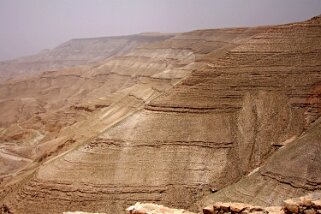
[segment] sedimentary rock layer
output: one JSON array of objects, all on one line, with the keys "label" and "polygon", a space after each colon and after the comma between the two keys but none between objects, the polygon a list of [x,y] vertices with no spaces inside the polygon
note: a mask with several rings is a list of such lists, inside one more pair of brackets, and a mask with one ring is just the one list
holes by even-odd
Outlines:
[{"label": "sedimentary rock layer", "polygon": [[[235,114],[219,114],[211,111],[206,114],[195,112],[168,112],[143,109],[144,103],[158,96],[198,67],[204,67],[207,63],[195,60],[209,54],[214,59],[257,33],[258,29],[249,30],[244,28],[193,32],[180,35],[164,42],[152,43],[135,49],[127,54],[115,57],[96,67],[80,70],[75,69],[43,73],[40,78],[44,81],[48,81],[59,88],[64,86],[54,84],[59,79],[74,78],[74,89],[67,89],[72,96],[67,103],[73,108],[68,108],[69,113],[76,112],[75,116],[69,117],[74,121],[68,128],[58,129],[58,135],[51,132],[44,140],[37,143],[41,149],[31,158],[40,161],[49,160],[40,171],[31,177],[29,182],[15,193],[9,193],[5,200],[16,211],[40,212],[44,210],[59,212],[66,210],[74,210],[80,207],[86,210],[104,211],[107,205],[110,212],[119,212],[136,200],[151,201],[161,201],[181,207],[198,198],[209,189],[211,184],[218,188],[225,184],[225,175],[231,177],[230,183],[239,176],[226,170],[233,166],[233,162],[234,128],[232,123]],[[115,88],[115,92],[108,96],[109,85],[119,83],[121,87]],[[73,93],[87,86],[91,88],[78,95]],[[79,194],[73,191],[75,185],[80,188]],[[73,142],[59,148],[68,139]],[[102,84],[88,84],[92,81],[97,81]],[[109,100],[109,103],[99,102],[99,100]],[[50,119],[52,114],[43,114]],[[96,108],[97,105],[103,105],[102,109]],[[112,79],[113,76],[126,79]],[[82,120],[77,112],[82,112]],[[29,202],[35,205],[26,207]],[[57,96],[64,107],[63,100]],[[22,174],[25,169],[18,168]],[[230,42],[219,42],[223,39]],[[217,159],[211,158],[214,153]],[[56,105],[48,108],[55,109]],[[46,149],[53,148],[54,152]],[[86,99],[86,103],[79,102]],[[8,130],[6,136],[10,137]],[[92,174],[94,168],[96,175]],[[216,127],[222,127],[216,131]],[[95,192],[101,192],[98,196]]]},{"label": "sedimentary rock layer", "polygon": [[275,146],[293,140],[316,119],[320,116],[319,86],[321,81],[320,65],[321,52],[320,48],[321,38],[320,17],[305,22],[272,27],[264,32],[254,36],[247,42],[236,47],[218,59],[212,64],[208,63],[207,67],[194,70],[190,77],[185,79],[168,92],[163,94],[149,104],[147,108],[168,111],[205,111],[234,112],[238,114],[235,124],[237,128],[238,148],[243,172],[248,172],[261,165],[264,161],[273,151]]},{"label": "sedimentary rock layer", "polygon": [[[23,80],[15,79],[1,86],[2,105],[0,137],[1,142],[0,157],[0,178],[1,186],[0,197],[4,196],[11,191],[12,185],[20,181],[34,171],[39,165],[48,160],[59,156],[88,141],[121,120],[143,107],[144,103],[148,101],[173,85],[189,72],[181,69],[194,61],[193,53],[183,49],[171,51],[167,49],[167,55],[163,55],[164,49],[159,50],[159,56],[147,57],[149,52],[157,53],[157,49],[149,48],[141,49],[135,53],[131,52],[121,57],[116,57],[98,66],[85,66],[57,71],[45,72],[37,76]],[[166,63],[168,56],[173,61]],[[157,74],[162,77],[152,77]],[[137,69],[143,71],[137,73]]]},{"label": "sedimentary rock layer", "polygon": [[237,183],[225,188],[218,192],[210,195],[206,197],[201,201],[201,205],[208,204],[214,201],[231,201],[249,203],[264,206],[281,205],[284,200],[288,198],[301,196],[306,193],[316,191],[321,189],[321,171],[320,167],[321,163],[321,143],[320,145],[321,136],[320,132],[321,126],[321,121],[319,118],[306,132],[293,142],[286,145],[273,154],[262,167],[252,174],[248,175]]},{"label": "sedimentary rock layer", "polygon": [[[170,39],[140,47],[122,56],[116,57],[93,69],[87,70],[80,77],[108,81],[111,75],[126,77],[131,83],[114,91],[109,97],[111,106],[94,111],[93,106],[75,103],[73,110],[85,112],[86,119],[77,121],[74,125],[60,131],[57,136],[75,141],[65,153],[58,152],[43,158],[47,161],[34,173],[24,178],[12,192],[6,193],[3,202],[9,209],[18,212],[40,213],[44,210],[56,213],[68,210],[81,210],[95,212],[122,213],[125,208],[137,201],[156,202],[169,206],[197,210],[198,201],[206,206],[214,201],[235,199],[256,204],[278,205],[283,199],[320,189],[318,177],[320,169],[319,158],[319,123],[317,119],[320,115],[321,49],[321,27],[320,17],[305,22],[271,27],[195,31],[178,35]],[[289,162],[291,166],[299,162],[306,173],[297,173],[294,168],[279,167]],[[86,96],[100,94],[90,103],[97,103],[97,99],[104,94],[103,86],[101,91],[85,92]],[[297,159],[305,146],[312,149],[307,155]],[[46,74],[51,78],[59,78],[59,72]],[[248,177],[243,177],[254,170]],[[261,169],[253,170],[264,165]]]},{"label": "sedimentary rock layer", "polygon": [[[253,100],[249,107],[244,106],[239,113],[238,120],[241,124],[239,139],[240,148],[245,150],[240,155],[243,167],[249,168],[260,167],[254,170],[249,176],[242,179],[237,183],[206,197],[201,202],[202,206],[213,201],[232,201],[256,204],[265,206],[270,205],[280,205],[285,198],[296,197],[308,192],[320,189],[320,120],[316,119],[320,117],[320,101],[318,89],[320,82],[320,61],[321,53],[320,49],[321,39],[320,16],[306,22],[272,28],[271,30],[252,39],[247,46],[240,46],[230,52],[230,57],[235,61],[242,63],[252,57],[256,59],[250,66],[238,65],[242,75],[246,73],[248,80],[238,79],[240,83],[247,81],[247,86],[250,93],[261,93],[267,99],[276,94],[280,97],[277,105],[270,110],[266,109],[270,104],[257,104],[258,98]],[[253,66],[259,66],[261,70],[256,70],[255,76],[248,76],[248,70],[253,70]],[[265,161],[273,147],[283,147]],[[268,56],[257,58],[261,54],[260,49],[254,47],[261,47],[266,52],[271,52]],[[243,53],[246,49],[256,50],[253,54]],[[263,114],[271,114],[261,122],[260,119]],[[244,120],[250,121],[257,126],[250,126]],[[244,113],[248,107],[254,113]],[[237,91],[245,90],[241,84]],[[246,58],[237,59],[246,54]],[[250,149],[251,153],[245,154]]]},{"label": "sedimentary rock layer", "polygon": [[150,34],[148,35],[141,34],[137,35],[124,36],[112,37],[89,38],[81,39],[73,39],[60,45],[52,50],[45,50],[38,54],[32,56],[22,57],[18,59],[0,62],[0,83],[10,78],[16,78],[17,75],[26,76],[37,73],[50,70],[55,70],[68,67],[82,65],[95,64],[103,60],[105,60],[116,55],[121,55],[142,44],[167,39],[173,36],[175,34],[169,35],[164,34],[154,35]]}]

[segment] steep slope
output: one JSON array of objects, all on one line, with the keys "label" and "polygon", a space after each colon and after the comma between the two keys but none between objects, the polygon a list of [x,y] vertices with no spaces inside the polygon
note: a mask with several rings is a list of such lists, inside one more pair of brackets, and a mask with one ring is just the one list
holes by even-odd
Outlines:
[{"label": "steep slope", "polygon": [[205,68],[195,70],[190,76],[167,93],[162,95],[150,103],[147,108],[166,111],[189,112],[205,112],[229,113],[234,116],[235,136],[237,140],[237,152],[239,157],[241,173],[246,173],[259,166],[277,147],[294,139],[312,122],[320,116],[320,82],[321,78],[320,67],[321,52],[320,48],[321,40],[320,17],[306,22],[273,27],[262,33],[255,36],[245,44],[239,46],[233,49],[214,63]]},{"label": "steep slope", "polygon": [[150,35],[138,34],[140,35],[135,35],[112,37],[91,38],[85,39],[74,39],[62,44],[51,50],[47,50],[35,55],[8,61],[0,62],[0,82],[20,74],[24,76],[39,72],[64,68],[73,66],[82,65],[94,64],[113,56],[122,54],[144,43],[159,41],[172,37],[174,35]]},{"label": "steep slope", "polygon": [[[121,108],[135,108],[135,102],[141,102],[153,95],[160,93],[183,77],[187,72],[180,68],[194,62],[194,56],[192,52],[184,49],[171,50],[160,49],[149,47],[138,49],[121,56],[116,56],[98,66],[84,66],[57,71],[45,72],[32,78],[12,80],[0,86],[1,97],[0,114],[2,118],[1,124],[1,155],[4,163],[1,169],[1,176],[9,177],[33,160],[38,159],[50,151],[45,152],[39,148],[57,138],[64,142],[68,139],[75,141],[73,134],[62,130],[66,128],[78,126],[78,122],[87,121],[85,128],[91,124],[95,117],[101,118],[110,111],[115,112],[111,117],[115,117],[118,108],[117,114],[122,115]],[[164,71],[166,68],[167,72],[159,78],[152,76]],[[86,131],[91,137],[98,133]],[[102,120],[101,126],[104,130],[106,125]],[[177,68],[176,74],[170,71]],[[54,147],[58,146],[60,142],[55,142]],[[155,56],[148,56],[151,51]],[[86,135],[80,131],[79,135]],[[172,62],[167,62],[169,58]],[[120,106],[115,108],[121,102]]]},{"label": "steep slope", "polygon": [[[244,94],[241,103],[241,109],[237,114],[236,120],[238,127],[238,150],[241,170],[246,173],[264,164],[264,167],[255,169],[250,176],[244,178],[236,184],[225,188],[217,193],[211,194],[200,201],[200,206],[211,204],[214,201],[232,201],[250,203],[258,205],[280,205],[285,198],[300,196],[309,191],[320,190],[320,124],[320,119],[315,122],[320,116],[320,107],[321,49],[321,17],[316,17],[306,22],[275,27],[267,32],[254,37],[248,44],[238,47],[230,52],[221,62],[224,66],[218,70],[226,69],[226,73],[215,79],[216,83],[224,83],[224,79],[230,83],[226,85],[233,88],[227,90]],[[265,163],[268,156],[276,147],[283,147]],[[211,78],[207,86],[214,82]],[[237,66],[238,71],[234,71]]]},{"label": "steep slope", "polygon": [[[188,201],[194,201],[197,197],[199,188],[207,185],[209,179],[216,179],[210,176],[212,170],[225,172],[216,160],[210,167],[203,164],[204,160],[198,156],[206,155],[210,159],[213,152],[222,156],[221,162],[227,162],[225,157],[230,154],[231,140],[230,117],[206,115],[200,118],[198,114],[189,115],[185,118],[180,115],[143,110],[144,104],[165,91],[195,69],[207,66],[207,62],[199,59],[209,55],[213,60],[257,33],[265,28],[243,29],[234,29],[198,31],[179,35],[171,39],[162,42],[152,43],[136,49],[123,56],[116,57],[97,67],[86,72],[80,76],[96,77],[105,81],[107,85],[115,81],[111,77],[115,76],[126,77],[129,82],[135,83],[115,92],[111,97],[111,105],[96,112],[91,112],[86,119],[61,130],[57,135],[50,134],[52,140],[47,138],[41,141],[34,151],[40,151],[66,144],[72,144],[69,150],[61,155],[53,154],[38,172],[22,182],[26,184],[7,195],[7,190],[3,193],[6,205],[18,212],[31,212],[36,213],[45,210],[58,213],[65,210],[73,210],[81,208],[85,210],[105,210],[108,205],[109,212],[120,213],[135,200],[158,201],[183,206]],[[96,88],[81,99],[88,98],[93,104],[107,91]],[[224,133],[217,131],[206,137],[205,132],[216,126],[226,126]],[[20,174],[36,167],[31,163],[20,169]],[[15,176],[6,178],[7,187],[13,183],[12,179],[17,180]],[[207,178],[201,179],[202,171],[205,166]],[[88,105],[80,104],[78,108],[92,109]],[[184,180],[191,171],[195,175],[188,180]],[[204,128],[200,133],[194,132],[194,128],[200,125],[199,131]],[[56,73],[46,73],[45,75],[62,77]],[[195,124],[187,130],[184,123]],[[181,193],[189,190],[185,198],[181,198]],[[156,164],[164,157],[168,158],[161,164]],[[36,157],[45,152],[36,152]],[[142,162],[147,164],[142,169]],[[35,206],[28,206],[31,202]],[[68,143],[68,139],[74,142]],[[141,162],[136,158],[142,158]],[[75,145],[79,145],[75,150]],[[215,123],[210,122],[214,119]],[[74,188],[78,189],[75,193]]]},{"label": "steep slope", "polygon": [[[9,177],[3,194],[5,207],[15,212],[40,213],[44,212],[57,213],[69,210],[78,210],[114,213],[123,213],[124,209],[135,202],[155,202],[169,206],[196,210],[199,203],[206,205],[216,200],[235,200],[237,196],[243,198],[236,200],[258,204],[278,205],[282,199],[303,194],[308,191],[320,189],[319,138],[320,121],[321,45],[321,18],[317,17],[305,22],[261,28],[247,28],[195,31],[178,35],[173,38],[138,48],[127,54],[108,61],[95,69],[87,71],[85,76],[94,74],[107,81],[111,74],[132,79],[138,77],[134,84],[116,91],[110,98],[110,106],[89,114],[82,120],[52,136],[51,141],[44,140],[41,148],[46,149],[50,145],[61,145],[54,140],[71,144],[65,152],[57,152],[40,158],[40,168],[34,173],[37,168],[32,160],[28,167],[20,171],[21,175]],[[305,173],[299,173],[291,168],[280,168],[289,162],[289,166],[300,164]],[[306,156],[298,157],[304,147],[312,149]],[[248,173],[265,164],[263,168],[244,178]],[[82,103],[77,108],[93,109]],[[87,95],[104,94],[98,90]]]},{"label": "steep slope", "polygon": [[268,160],[259,170],[244,178],[237,183],[223,189],[215,194],[207,196],[201,201],[200,206],[211,204],[215,201],[230,201],[248,203],[264,206],[275,205],[282,205],[283,200],[288,198],[302,196],[303,194],[321,189],[321,131],[321,119],[319,119],[301,136],[295,141],[284,146],[273,155]]}]

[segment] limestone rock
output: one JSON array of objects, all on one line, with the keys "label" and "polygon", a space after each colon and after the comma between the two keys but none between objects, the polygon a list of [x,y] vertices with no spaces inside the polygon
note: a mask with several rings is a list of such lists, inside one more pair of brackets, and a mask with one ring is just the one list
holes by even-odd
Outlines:
[{"label": "limestone rock", "polygon": [[214,214],[214,210],[213,206],[209,206],[204,208],[203,208],[202,212],[203,210],[203,214]]},{"label": "limestone rock", "polygon": [[282,207],[280,206],[273,206],[269,207],[266,207],[265,210],[270,214],[284,214],[284,211]]},{"label": "limestone rock", "polygon": [[[217,202],[213,204],[214,212],[212,213],[244,213],[242,214],[249,213],[267,213],[269,212],[265,208],[258,206],[254,206],[249,204],[239,203],[228,202],[228,203]],[[271,211],[274,208],[270,208]],[[204,212],[203,212],[204,214],[206,213]]]},{"label": "limestone rock", "polygon": [[204,214],[211,213],[209,214],[216,213],[261,213],[277,214],[298,213],[315,214],[318,212],[319,208],[318,204],[321,197],[321,192],[315,190],[315,192],[296,198],[288,199],[284,201],[283,206],[276,206],[264,207],[256,206],[248,204],[240,203],[234,203],[230,202],[226,203],[222,202],[217,202],[213,204],[213,211],[211,211],[210,206],[203,209]]},{"label": "limestone rock", "polygon": [[294,201],[293,199],[289,199],[285,201],[284,200],[284,205],[286,210],[293,213],[299,213],[300,209],[300,204],[299,206],[298,201]]},{"label": "limestone rock", "polygon": [[142,204],[138,202],[136,204],[127,208],[126,211],[129,214],[196,214],[182,209],[173,209],[165,207],[161,205],[151,204],[145,203],[147,204]]},{"label": "limestone rock", "polygon": [[292,199],[285,200],[284,203],[284,208],[285,212],[299,213],[312,214],[316,214],[318,210],[319,209],[320,209],[319,203],[321,199],[321,192],[317,191],[315,192],[314,192],[304,196]]}]

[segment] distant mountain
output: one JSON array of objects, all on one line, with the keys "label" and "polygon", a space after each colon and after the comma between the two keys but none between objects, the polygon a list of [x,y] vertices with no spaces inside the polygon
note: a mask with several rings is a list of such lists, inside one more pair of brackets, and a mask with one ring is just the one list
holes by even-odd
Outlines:
[{"label": "distant mountain", "polygon": [[77,39],[73,39],[60,45],[52,50],[43,51],[38,54],[7,61],[0,62],[0,82],[8,79],[18,74],[29,75],[38,72],[53,70],[74,66],[86,64],[94,64],[113,56],[122,54],[144,43],[154,42],[170,38],[173,35],[159,34],[140,34],[136,35],[93,38]]}]

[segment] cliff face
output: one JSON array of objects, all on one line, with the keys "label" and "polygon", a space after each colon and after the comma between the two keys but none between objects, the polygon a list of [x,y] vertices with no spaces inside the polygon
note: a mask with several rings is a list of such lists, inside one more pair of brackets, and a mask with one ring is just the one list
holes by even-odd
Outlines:
[{"label": "cliff face", "polygon": [[155,99],[149,104],[149,108],[157,108],[172,111],[190,111],[228,113],[235,116],[235,136],[238,140],[238,151],[240,158],[242,171],[247,172],[260,165],[273,150],[273,144],[276,146],[282,142],[296,138],[312,122],[320,116],[320,103],[318,98],[319,94],[318,90],[320,82],[320,24],[309,21],[304,23],[273,27],[253,37],[246,43],[236,47],[207,67],[196,70],[186,79],[168,92]]},{"label": "cliff face", "polygon": [[[320,94],[318,90],[320,83],[320,65],[321,53],[320,49],[321,39],[320,16],[303,23],[283,26],[274,28],[254,40],[267,42],[269,50],[274,52],[281,46],[283,57],[278,53],[263,60],[273,62],[268,68],[270,76],[257,78],[261,83],[255,87],[266,89],[264,99],[271,99],[272,95],[282,96],[272,110],[273,117],[263,123],[258,120],[257,127],[267,133],[272,132],[265,141],[256,141],[253,147],[258,149],[253,151],[247,156],[263,158],[259,154],[264,154],[270,148],[282,146],[282,148],[275,153],[255,170],[249,176],[244,178],[237,183],[208,196],[201,201],[203,205],[213,201],[233,201],[256,204],[266,206],[279,204],[288,197],[296,197],[308,192],[320,189],[320,137],[320,112]],[[247,108],[244,104],[242,109],[239,113],[238,121],[242,118]],[[257,115],[263,114],[271,114],[266,110],[254,111]],[[244,162],[255,164],[255,160],[240,158]],[[247,121],[243,120],[242,125],[252,121],[251,116],[247,116]],[[240,141],[241,145],[252,145],[245,141]],[[257,97],[250,105],[257,106]],[[269,101],[270,104],[260,105],[262,107],[269,107],[273,102]],[[247,85],[255,84],[255,78],[251,78],[251,82]],[[247,138],[252,136],[248,130]],[[243,130],[250,125],[243,125]],[[270,127],[269,129],[261,129],[265,126]],[[278,41],[274,46],[273,41]],[[280,126],[284,122],[284,127]],[[283,136],[287,136],[284,141]],[[275,85],[273,87],[266,85]],[[246,48],[241,46],[238,48]],[[271,80],[275,82],[267,82]]]},{"label": "cliff face", "polygon": [[[9,194],[5,200],[22,200],[16,210],[34,209],[29,212],[37,212],[49,208],[53,212],[60,212],[68,208],[73,209],[80,206],[84,209],[104,209],[107,203],[113,212],[120,212],[133,201],[143,199],[154,201],[159,200],[181,206],[186,201],[195,201],[197,194],[195,188],[206,186],[211,176],[209,171],[217,166],[220,171],[224,170],[224,166],[220,166],[220,162],[226,163],[225,157],[231,147],[230,128],[230,118],[219,115],[215,117],[216,123],[211,123],[212,116],[196,114],[187,115],[158,111],[144,110],[144,104],[166,91],[199,67],[206,67],[208,63],[198,59],[211,55],[211,59],[215,59],[263,29],[243,29],[212,30],[185,33],[164,41],[146,44],[120,56],[114,57],[96,66],[85,66],[53,72],[45,72],[38,76],[24,80],[13,80],[2,86],[3,98],[16,96],[16,102],[31,102],[28,97],[32,97],[42,111],[35,113],[25,110],[31,114],[28,118],[22,110],[11,113],[15,119],[3,124],[3,132],[2,139],[4,143],[2,157],[8,167],[2,168],[3,184],[15,182],[17,172],[26,176],[45,161],[43,170],[30,180],[32,189],[18,189],[17,194]],[[69,192],[70,183],[89,190],[79,190],[87,192],[84,196],[69,194],[62,196],[68,203],[63,205],[52,190],[52,186],[61,185],[61,192]],[[213,160],[213,165],[208,168],[198,154],[207,155],[209,160],[213,151],[222,157],[219,163]],[[37,192],[36,207],[25,206],[29,203],[29,191]],[[217,131],[206,137],[205,133],[210,129],[215,129],[215,125],[226,127],[224,133]],[[189,167],[195,173],[189,180],[183,181],[189,172]],[[56,168],[57,165],[74,168],[68,174],[64,168]],[[207,171],[206,178],[201,179],[202,169]],[[180,199],[180,194],[188,190],[185,199]],[[156,164],[164,157],[168,159],[162,164]],[[97,191],[102,191],[101,195],[97,197],[92,194]],[[46,203],[57,199],[57,203]],[[193,124],[188,130],[186,124]],[[135,160],[140,156],[143,162]],[[83,178],[78,180],[80,173]],[[69,164],[75,162],[74,167]],[[142,162],[146,165],[142,169]],[[2,103],[9,104],[7,100]],[[194,132],[195,128],[200,131]],[[44,199],[38,200],[46,195]]]},{"label": "cliff face", "polygon": [[[180,34],[165,40],[144,44],[126,53],[101,62],[95,66],[84,66],[52,72],[45,72],[35,77],[8,82],[0,87],[4,107],[23,102],[27,108],[14,111],[2,124],[1,138],[3,142],[0,155],[6,167],[2,168],[2,200],[6,207],[16,212],[39,213],[46,211],[57,213],[69,210],[82,210],[92,212],[123,213],[124,209],[137,201],[158,203],[193,210],[211,204],[215,201],[226,201],[230,200],[261,205],[278,205],[283,199],[320,189],[320,152],[319,133],[321,65],[321,23],[318,17],[305,22],[271,27],[205,30]],[[297,165],[306,170],[302,174],[293,168]],[[310,148],[308,153],[301,155],[303,148]],[[13,100],[7,99],[14,94],[18,97]]]},{"label": "cliff face", "polygon": [[238,182],[219,191],[217,193],[211,194],[205,197],[199,202],[199,206],[207,205],[217,201],[230,202],[230,201],[254,204],[262,206],[281,205],[284,200],[288,198],[301,196],[304,194],[319,190],[321,186],[321,171],[320,166],[321,162],[320,151],[321,153],[320,134],[321,122],[319,118],[304,134],[302,134],[299,138],[283,147],[273,154],[260,168],[249,175],[243,178]]}]

